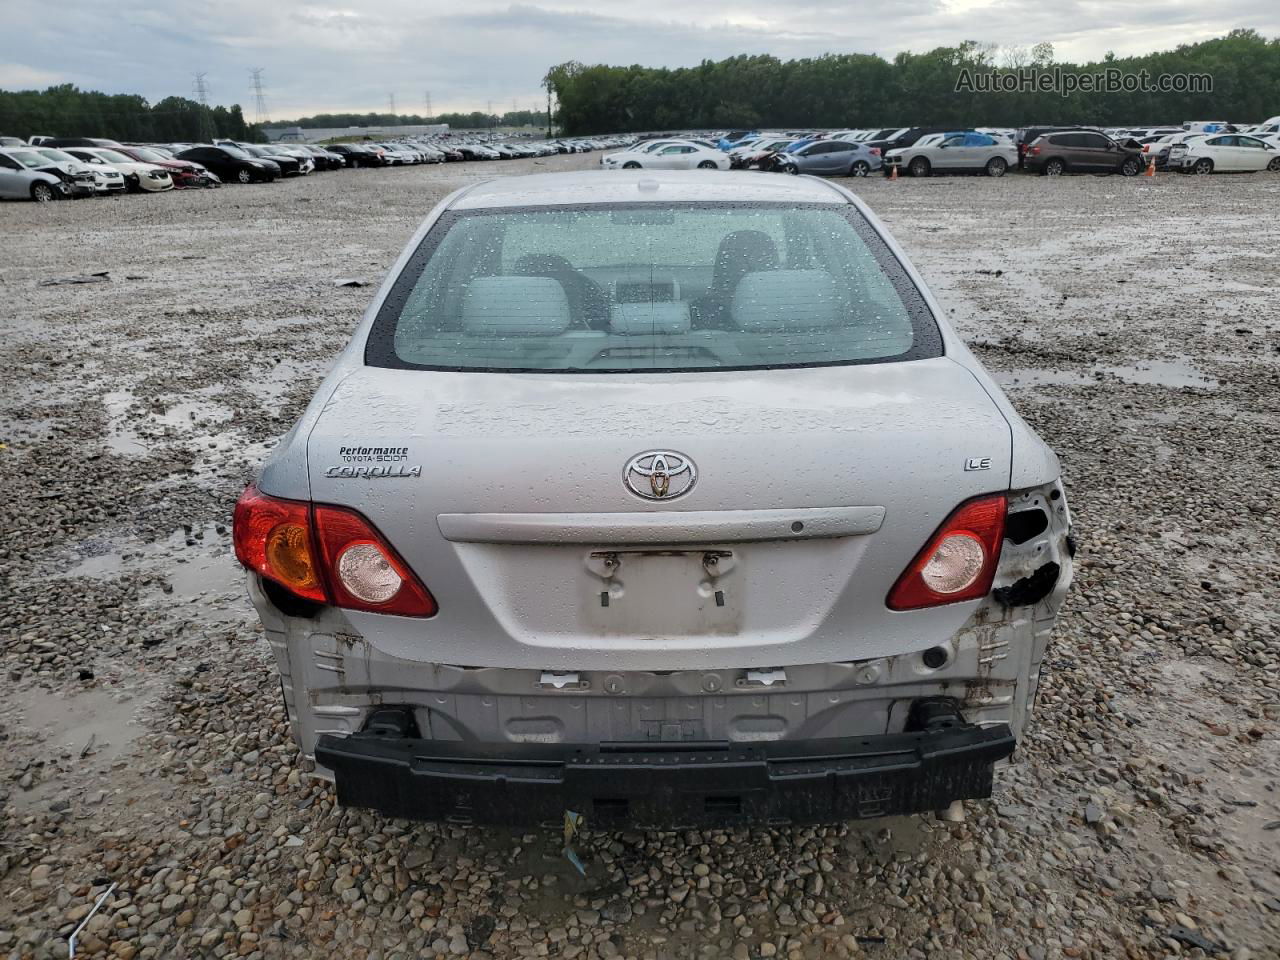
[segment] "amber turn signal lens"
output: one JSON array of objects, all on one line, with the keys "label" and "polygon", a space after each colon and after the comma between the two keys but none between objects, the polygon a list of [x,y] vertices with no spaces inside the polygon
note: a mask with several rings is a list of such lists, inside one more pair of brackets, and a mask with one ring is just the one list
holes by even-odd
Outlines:
[{"label": "amber turn signal lens", "polygon": [[266,560],[275,578],[285,586],[297,590],[310,590],[320,585],[309,547],[308,531],[305,527],[294,523],[283,523],[274,527],[268,535],[265,547]]}]

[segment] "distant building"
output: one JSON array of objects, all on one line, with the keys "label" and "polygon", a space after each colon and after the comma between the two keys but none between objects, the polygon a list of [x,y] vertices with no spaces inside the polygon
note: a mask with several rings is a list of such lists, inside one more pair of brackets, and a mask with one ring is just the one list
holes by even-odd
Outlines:
[{"label": "distant building", "polygon": [[269,141],[274,142],[302,142],[305,138],[304,133],[302,128],[298,126],[292,126],[288,127],[268,127],[263,129]]},{"label": "distant building", "polygon": [[280,127],[265,127],[264,132],[270,142],[316,142],[341,137],[365,137],[376,139],[409,136],[427,136],[449,133],[449,124],[430,124],[424,125],[386,126],[330,128],[304,128],[296,126]]}]

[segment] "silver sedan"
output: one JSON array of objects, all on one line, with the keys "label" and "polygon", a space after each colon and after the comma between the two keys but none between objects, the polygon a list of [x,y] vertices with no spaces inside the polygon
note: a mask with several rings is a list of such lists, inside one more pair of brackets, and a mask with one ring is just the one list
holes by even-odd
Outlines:
[{"label": "silver sedan", "polygon": [[234,544],[278,666],[293,734],[320,776],[335,779],[339,802],[396,816],[465,822],[563,823],[566,809],[599,826],[824,821],[936,810],[991,793],[994,763],[1010,755],[1026,727],[1054,619],[1072,578],[1071,524],[1058,462],[964,345],[902,250],[866,206],[837,183],[809,178],[641,170],[509,177],[466,186],[439,204],[410,240],[326,381],[235,507]]}]

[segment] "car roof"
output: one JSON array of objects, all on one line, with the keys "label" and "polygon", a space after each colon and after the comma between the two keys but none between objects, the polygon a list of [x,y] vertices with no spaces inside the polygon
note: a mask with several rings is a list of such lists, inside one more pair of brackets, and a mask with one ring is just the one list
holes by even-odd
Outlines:
[{"label": "car roof", "polygon": [[740,174],[702,170],[680,171],[637,170],[633,171],[591,171],[537,174],[484,181],[460,195],[450,206],[456,210],[577,204],[584,205],[641,202],[716,202],[735,203],[768,202],[813,203],[848,203],[843,195],[820,179],[799,177],[746,177]]}]

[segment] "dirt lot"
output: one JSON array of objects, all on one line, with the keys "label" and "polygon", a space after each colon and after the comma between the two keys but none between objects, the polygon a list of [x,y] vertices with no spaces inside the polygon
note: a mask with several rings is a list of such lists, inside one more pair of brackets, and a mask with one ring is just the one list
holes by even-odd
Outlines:
[{"label": "dirt lot", "polygon": [[[373,291],[333,285],[335,278],[379,279],[418,222],[446,192],[470,178],[597,164],[588,157],[327,174],[279,185],[0,208],[0,324],[5,377],[0,392],[0,619],[5,693],[0,702],[0,957],[67,957],[67,937],[110,883],[117,885],[82,937],[78,954],[121,958],[260,957],[408,958],[451,956],[1146,958],[1169,956],[1280,957],[1280,611],[1277,485],[1280,463],[1280,321],[1275,290],[1280,176],[854,181],[854,186],[891,225],[979,355],[1002,379],[1020,410],[1061,454],[1080,538],[1076,585],[1061,622],[1035,727],[989,803],[973,803],[962,825],[914,817],[840,827],[706,833],[590,834],[578,843],[585,879],[560,854],[558,836],[399,823],[335,808],[331,791],[297,771],[269,655],[230,555],[229,509],[265,451],[299,413]],[[105,283],[43,286],[41,280],[106,271]]]}]

